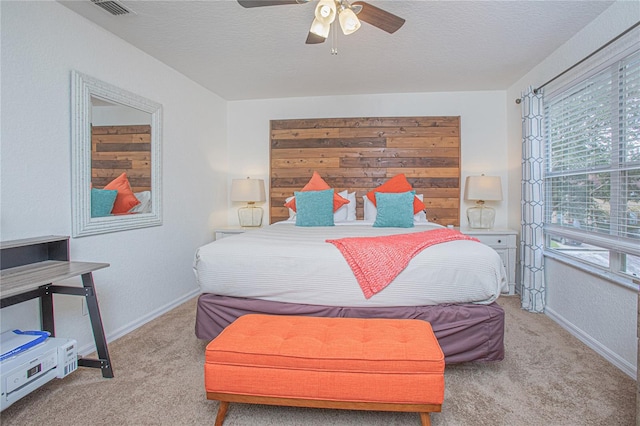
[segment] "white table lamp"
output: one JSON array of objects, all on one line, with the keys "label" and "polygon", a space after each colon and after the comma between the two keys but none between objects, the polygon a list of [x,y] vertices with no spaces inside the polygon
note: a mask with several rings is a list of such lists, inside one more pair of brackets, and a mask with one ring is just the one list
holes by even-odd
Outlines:
[{"label": "white table lamp", "polygon": [[263,179],[253,179],[247,178],[245,179],[233,179],[231,189],[231,201],[247,202],[247,206],[238,209],[238,215],[240,226],[245,227],[260,227],[262,223],[263,213],[263,209],[255,205],[256,202],[261,202],[265,201],[265,188]]},{"label": "white table lamp", "polygon": [[495,210],[491,207],[485,206],[485,201],[498,201],[502,200],[502,193],[501,178],[497,176],[482,176],[470,176],[466,177],[465,194],[465,200],[476,200],[476,206],[467,209],[467,216],[470,228],[485,229],[493,228],[495,220]]}]

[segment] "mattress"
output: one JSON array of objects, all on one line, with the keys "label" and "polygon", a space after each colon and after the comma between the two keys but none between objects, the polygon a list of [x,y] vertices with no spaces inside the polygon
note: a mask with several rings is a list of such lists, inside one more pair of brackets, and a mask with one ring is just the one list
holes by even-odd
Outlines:
[{"label": "mattress", "polygon": [[281,222],[263,228],[213,242],[199,248],[196,253],[193,267],[201,292],[224,296],[248,298],[280,302],[343,307],[419,306],[458,303],[490,304],[498,298],[501,292],[507,290],[506,273],[499,255],[490,247],[475,241],[452,241],[428,247],[415,256],[404,270],[382,291],[366,299],[349,265],[338,249],[325,240],[347,237],[366,237],[424,231],[442,227],[436,224],[427,223],[411,228],[373,228],[370,223],[359,221],[339,226],[327,227],[299,227],[290,222]]}]

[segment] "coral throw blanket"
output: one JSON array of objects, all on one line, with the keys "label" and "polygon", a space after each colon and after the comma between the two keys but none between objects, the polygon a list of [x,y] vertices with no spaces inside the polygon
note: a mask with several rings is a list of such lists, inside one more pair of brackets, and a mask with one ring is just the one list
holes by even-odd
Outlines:
[{"label": "coral throw blanket", "polygon": [[333,244],[340,250],[351,268],[366,298],[368,299],[385,288],[402,272],[412,258],[427,247],[437,244],[455,240],[467,240],[480,241],[475,238],[467,236],[455,230],[445,228],[441,229],[412,233],[373,237],[352,237],[326,240],[326,242]]}]

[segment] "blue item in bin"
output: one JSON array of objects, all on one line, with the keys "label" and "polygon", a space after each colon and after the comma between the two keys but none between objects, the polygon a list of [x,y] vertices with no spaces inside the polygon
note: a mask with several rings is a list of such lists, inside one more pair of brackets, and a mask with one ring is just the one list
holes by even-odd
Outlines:
[{"label": "blue item in bin", "polygon": [[50,335],[50,333],[46,331],[29,331],[13,330],[0,334],[0,346],[2,353],[0,356],[0,361],[10,358],[35,346],[45,341]]}]

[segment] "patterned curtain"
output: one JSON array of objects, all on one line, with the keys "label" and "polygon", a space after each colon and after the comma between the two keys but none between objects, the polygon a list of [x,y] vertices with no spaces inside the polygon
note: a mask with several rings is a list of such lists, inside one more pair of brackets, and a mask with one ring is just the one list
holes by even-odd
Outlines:
[{"label": "patterned curtain", "polygon": [[527,91],[522,94],[522,131],[523,135],[522,148],[522,199],[520,256],[521,276],[521,306],[528,311],[542,313],[545,307],[545,289],[543,249],[544,245],[543,225],[544,215],[544,189],[543,185],[544,173],[543,102],[542,90],[535,93],[530,86]]}]

